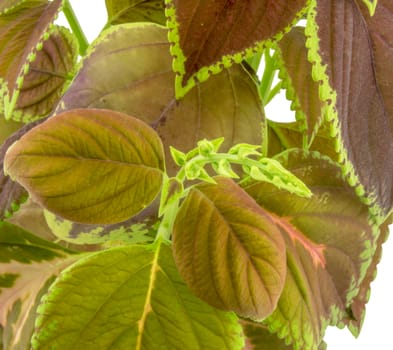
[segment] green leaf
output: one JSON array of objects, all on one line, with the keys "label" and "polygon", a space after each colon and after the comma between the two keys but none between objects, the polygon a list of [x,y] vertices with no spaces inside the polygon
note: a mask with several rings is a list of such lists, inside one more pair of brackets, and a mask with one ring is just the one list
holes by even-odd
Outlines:
[{"label": "green leaf", "polygon": [[246,1],[208,0],[203,2],[191,0],[166,0],[167,7],[166,12],[168,18],[169,38],[172,43],[171,52],[174,58],[173,66],[176,73],[176,97],[181,98],[195,85],[195,81],[203,82],[212,74],[217,74],[221,70],[252,56],[272,41],[279,40],[302,15],[307,5],[308,0],[295,0],[291,1],[281,0],[250,0]]},{"label": "green leaf", "polygon": [[68,111],[52,117],[26,134],[8,150],[4,162],[5,172],[9,174],[28,190],[33,200],[56,214],[73,221],[96,224],[107,224],[123,221],[136,214],[146,207],[157,195],[161,188],[164,165],[162,145],[158,136],[154,131],[141,121],[125,114],[108,110],[80,109]]},{"label": "green leaf", "polygon": [[102,33],[83,62],[80,70],[59,106],[58,110],[86,107],[105,108],[120,111],[141,119],[153,127],[162,138],[166,154],[168,174],[174,176],[178,169],[170,154],[170,145],[183,152],[187,152],[196,147],[197,141],[205,138],[209,140],[224,137],[226,142],[220,148],[224,152],[237,143],[261,144],[261,125],[265,120],[255,81],[241,65],[237,65],[213,77],[203,84],[198,84],[181,101],[176,101],[174,89],[175,75],[172,70],[167,30],[155,24],[140,23],[115,26]]},{"label": "green leaf", "polygon": [[273,334],[269,331],[268,327],[260,323],[253,322],[249,320],[241,320],[240,322],[243,328],[246,338],[246,347],[242,350],[293,350],[293,347],[285,344],[283,340],[278,338],[277,335]]},{"label": "green leaf", "polygon": [[165,10],[164,12],[165,5],[164,0],[107,0],[105,1],[108,14],[108,24],[113,25],[131,22],[151,22],[163,25],[166,23]]},{"label": "green leaf", "polygon": [[346,314],[346,307],[350,305],[357,293],[374,253],[377,232],[369,221],[368,207],[361,203],[355,192],[342,177],[340,168],[328,159],[316,153],[306,153],[298,150],[284,152],[278,159],[284,167],[291,171],[310,188],[313,193],[312,198],[304,198],[282,191],[267,183],[256,183],[247,185],[245,189],[269,215],[279,228],[286,242],[287,262],[287,272],[285,285],[276,309],[264,322],[270,330],[293,345],[294,349],[316,350],[321,342],[327,325],[340,325]]},{"label": "green leaf", "polygon": [[55,0],[51,2],[43,1],[25,1],[20,4],[0,17],[0,46],[2,50],[0,57],[0,82],[2,86],[4,103],[0,108],[0,112],[4,113],[7,119],[11,118],[18,121],[30,121],[48,115],[51,111],[63,92],[64,86],[68,79],[67,75],[72,69],[76,61],[77,51],[75,41],[66,29],[53,28],[53,23],[62,5],[62,0]]},{"label": "green leaf", "polygon": [[201,184],[192,189],[180,208],[173,228],[174,257],[179,270],[186,282],[197,296],[219,309],[235,311],[242,316],[260,320],[269,315],[275,308],[281,293],[286,273],[285,262],[285,249],[281,235],[274,223],[266,214],[233,180],[222,177],[214,177],[216,184]]},{"label": "green leaf", "polygon": [[32,332],[36,309],[40,294],[48,287],[47,283],[63,269],[79,258],[71,252],[57,245],[36,237],[16,226],[0,221],[0,323],[4,328],[5,349],[28,349],[30,337]]},{"label": "green leaf", "polygon": [[393,206],[393,134],[391,126],[393,121],[393,90],[391,81],[385,77],[393,75],[393,51],[389,49],[393,44],[390,33],[393,29],[393,3],[388,0],[380,0],[372,18],[363,2],[352,0],[345,1],[327,0],[318,0],[313,2],[307,23],[306,33],[309,37],[307,44],[310,49],[309,57],[314,65],[313,76],[320,84],[319,94],[325,103],[324,112],[331,127],[330,134],[336,138],[335,148],[339,151],[339,160],[350,183],[357,188],[357,193],[373,208],[374,215],[380,223]]},{"label": "green leaf", "polygon": [[284,82],[283,86],[287,92],[287,98],[292,101],[291,109],[296,111],[296,119],[298,123],[300,131],[304,133],[306,138],[304,143],[306,147],[310,144],[317,132],[323,120],[322,109],[322,103],[319,97],[319,87],[312,77],[312,66],[307,57],[306,39],[303,27],[295,27],[287,34],[286,34],[278,44],[281,55],[281,60],[279,76]]},{"label": "green leaf", "polygon": [[153,247],[131,246],[109,250],[98,253],[81,260],[63,273],[52,286],[39,307],[36,332],[32,340],[33,349],[70,349],[74,350],[90,348],[101,349],[156,349],[181,350],[186,349],[239,350],[243,347],[242,331],[235,315],[212,308],[195,297],[186,286],[179,275],[173,260],[171,249],[163,243]]}]

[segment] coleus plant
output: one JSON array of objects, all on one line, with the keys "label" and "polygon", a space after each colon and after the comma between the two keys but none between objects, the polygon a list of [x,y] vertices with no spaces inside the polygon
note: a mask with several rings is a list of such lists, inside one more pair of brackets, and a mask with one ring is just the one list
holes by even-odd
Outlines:
[{"label": "coleus plant", "polygon": [[[68,0],[0,0],[1,161],[0,196],[0,320],[3,349],[217,349],[246,350],[269,349],[317,350],[326,348],[323,338],[327,326],[348,327],[355,336],[360,333],[370,288],[392,218],[393,178],[393,3],[387,0],[106,0],[109,21],[97,39],[89,46]],[[293,123],[273,122],[265,117],[264,108],[284,88],[297,117]],[[63,11],[73,32],[54,24],[59,11]],[[280,82],[273,84],[277,72]]]}]

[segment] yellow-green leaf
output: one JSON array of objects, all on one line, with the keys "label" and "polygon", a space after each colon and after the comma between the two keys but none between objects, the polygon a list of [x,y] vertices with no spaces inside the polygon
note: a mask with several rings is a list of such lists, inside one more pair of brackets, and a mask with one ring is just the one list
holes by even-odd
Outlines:
[{"label": "yellow-green leaf", "polygon": [[26,134],[9,149],[5,158],[5,170],[9,174],[27,189],[34,200],[51,211],[72,221],[102,224],[120,222],[136,214],[152,202],[160,190],[164,165],[162,144],[157,134],[148,126],[139,120],[121,113],[107,110],[81,109],[68,111],[49,119]]}]

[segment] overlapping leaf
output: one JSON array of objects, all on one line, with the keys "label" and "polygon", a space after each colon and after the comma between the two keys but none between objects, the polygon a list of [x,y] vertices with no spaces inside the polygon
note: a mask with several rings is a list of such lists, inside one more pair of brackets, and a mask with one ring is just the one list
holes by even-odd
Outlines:
[{"label": "overlapping leaf", "polygon": [[61,240],[67,242],[80,245],[87,244],[97,244],[110,245],[147,243],[151,243],[154,239],[156,232],[151,228],[152,223],[147,219],[144,221],[138,221],[138,216],[132,218],[120,223],[109,225],[91,225],[76,223],[70,221],[57,216],[47,211],[44,212],[46,222],[53,234]]},{"label": "overlapping leaf", "polygon": [[388,0],[380,0],[372,18],[363,2],[352,0],[343,1],[331,0],[315,0],[309,15],[307,32],[310,51],[310,57],[314,64],[313,77],[320,81],[320,96],[326,103],[325,112],[332,127],[330,133],[338,139],[336,147],[340,153],[340,160],[351,184],[357,187],[358,195],[366,197],[367,202],[374,206],[374,215],[384,217],[393,207],[393,131],[392,127],[393,115],[393,91],[391,79],[393,72],[393,44],[390,33],[393,29],[393,3]]},{"label": "overlapping leaf", "polygon": [[242,316],[262,320],[274,310],[282,290],[286,273],[285,262],[285,249],[281,234],[269,216],[238,186],[230,179],[215,176],[216,185],[205,183],[193,188],[179,210],[174,226],[173,233],[174,256],[179,270],[186,282],[197,296],[214,306],[221,309],[235,311]]},{"label": "overlapping leaf", "polygon": [[163,140],[167,157],[167,171],[173,175],[175,166],[171,160],[169,145],[185,152],[194,148],[198,140],[224,137],[223,151],[227,150],[231,145],[239,143],[261,144],[261,125],[264,117],[256,85],[243,66],[237,65],[213,77],[203,84],[199,84],[180,101],[176,101],[174,90],[175,75],[172,71],[166,29],[155,24],[129,24],[114,27],[102,34],[84,61],[78,74],[59,105],[59,110],[84,107],[107,108],[127,113],[141,119],[155,128]]},{"label": "overlapping leaf", "polygon": [[108,24],[112,25],[133,22],[152,22],[165,25],[166,19],[164,10],[165,6],[164,0],[107,0],[105,1],[108,14]]},{"label": "overlapping leaf", "polygon": [[261,323],[252,322],[252,321],[241,320],[241,324],[243,328],[246,338],[246,347],[242,350],[289,350],[293,350],[293,347],[286,345],[284,341],[280,339],[274,334],[271,333],[267,327]]},{"label": "overlapping leaf", "polygon": [[17,6],[25,0],[2,0],[0,4],[0,15],[2,15],[7,12],[13,8]]},{"label": "overlapping leaf", "polygon": [[166,0],[167,6],[166,12],[169,19],[170,39],[173,43],[172,52],[174,59],[174,68],[178,75],[176,81],[176,93],[178,97],[184,96],[187,91],[195,84],[195,80],[204,81],[213,73],[221,71],[224,67],[228,67],[235,62],[239,63],[258,49],[262,48],[267,42],[280,38],[299,18],[307,4],[307,0],[295,0],[291,1],[279,0],[250,0],[246,1],[212,0],[201,1],[187,0]]},{"label": "overlapping leaf", "polygon": [[370,285],[374,280],[376,276],[377,270],[377,266],[381,259],[382,255],[382,246],[385,242],[389,235],[388,220],[380,227],[380,233],[378,239],[376,243],[376,250],[374,254],[372,262],[368,268],[366,275],[361,284],[359,291],[351,304],[348,308],[347,312],[348,316],[344,321],[354,336],[358,336],[361,330],[366,312],[366,305],[369,299],[370,295]]},{"label": "overlapping leaf", "polygon": [[300,131],[306,135],[305,146],[308,146],[317,132],[319,127],[323,120],[322,109],[322,103],[319,97],[319,87],[312,77],[312,66],[309,62],[307,57],[306,38],[304,34],[304,28],[300,27],[295,27],[287,34],[286,34],[278,44],[281,54],[282,64],[279,75],[284,81],[284,85],[287,91],[287,97],[292,101],[291,108],[296,111],[296,117]]},{"label": "overlapping leaf", "polygon": [[16,182],[12,181],[10,177],[4,174],[3,165],[6,152],[11,145],[21,137],[28,131],[41,122],[42,121],[36,121],[25,126],[12,135],[1,145],[0,150],[0,221],[11,215],[27,197],[27,193],[25,189],[20,185]]},{"label": "overlapping leaf", "polygon": [[[305,145],[304,138],[304,131],[300,130],[302,126],[297,122],[283,123],[279,122],[275,122],[268,120],[268,138],[269,142],[268,149],[268,156],[273,157],[285,150],[292,148],[298,148],[303,149]],[[329,132],[329,126],[327,123],[323,123],[319,128],[317,133],[309,147],[309,151],[317,151],[324,155],[329,157],[334,161],[338,161],[338,155],[335,148],[335,143]]]},{"label": "overlapping leaf", "polygon": [[33,349],[71,349],[76,350],[89,348],[106,349],[154,349],[181,350],[185,349],[238,350],[243,348],[242,330],[235,315],[217,310],[204,303],[192,294],[182,280],[174,263],[170,248],[162,243],[153,247],[139,246],[130,246],[101,252],[80,261],[62,274],[49,290],[38,310],[37,329],[32,341]]},{"label": "overlapping leaf", "polygon": [[77,51],[75,40],[65,28],[50,28],[62,4],[62,0],[56,0],[52,2],[42,1],[25,1],[0,17],[0,76],[3,91],[4,107],[1,103],[0,111],[8,118],[19,120],[28,121],[48,115],[58,101],[76,61]]},{"label": "overlapping leaf", "polygon": [[4,163],[5,171],[8,173],[28,190],[33,200],[57,214],[72,221],[103,224],[123,221],[136,214],[146,207],[157,195],[161,187],[164,165],[162,144],[157,134],[149,127],[139,120],[121,113],[107,110],[82,109],[68,111],[51,118],[27,133],[7,151]]},{"label": "overlapping leaf", "polygon": [[5,349],[29,349],[30,337],[32,333],[36,309],[40,295],[48,287],[47,283],[63,269],[76,260],[77,256],[70,255],[70,251],[51,243],[40,239],[13,225],[0,221],[0,323],[4,328],[3,338]]},{"label": "overlapping leaf", "polygon": [[285,153],[278,158],[288,170],[292,170],[312,191],[314,195],[311,199],[303,198],[279,191],[274,186],[264,183],[247,184],[245,190],[270,214],[272,219],[280,229],[286,243],[287,259],[287,273],[285,285],[276,309],[264,322],[268,327],[280,337],[293,344],[294,349],[317,350],[328,324],[336,325],[345,315],[346,309],[354,298],[370,264],[374,250],[374,237],[372,227],[368,221],[368,208],[360,202],[357,196],[342,177],[340,169],[330,161],[317,154],[309,154],[292,150]]}]

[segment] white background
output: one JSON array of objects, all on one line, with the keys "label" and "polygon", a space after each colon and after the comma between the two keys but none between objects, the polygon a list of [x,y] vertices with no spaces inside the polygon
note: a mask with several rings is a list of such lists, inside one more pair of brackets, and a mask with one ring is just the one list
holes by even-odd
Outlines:
[{"label": "white background", "polygon": [[[390,271],[393,267],[393,237],[392,240],[385,243],[382,261],[378,266],[378,275],[376,279],[372,284],[372,290],[370,302],[368,304],[366,317],[362,331],[358,339],[353,338],[347,329],[341,330],[334,328],[329,328],[326,333],[325,340],[328,344],[328,350],[389,350],[393,349],[391,338],[393,331],[393,323],[391,319],[393,312],[393,285]],[[94,40],[106,22],[105,0],[71,0],[75,12],[89,41]],[[273,100],[266,110],[267,116],[289,116],[288,105],[282,100]],[[64,18],[60,16],[58,21],[62,24],[66,23]]]}]

